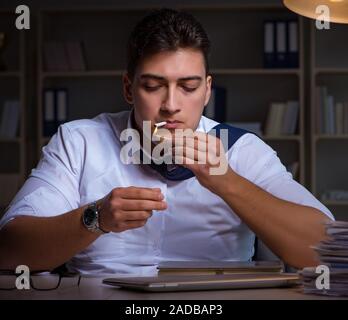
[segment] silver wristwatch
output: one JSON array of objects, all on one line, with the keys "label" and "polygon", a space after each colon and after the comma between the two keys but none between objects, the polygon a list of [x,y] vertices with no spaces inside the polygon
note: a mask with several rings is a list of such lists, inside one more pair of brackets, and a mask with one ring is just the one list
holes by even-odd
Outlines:
[{"label": "silver wristwatch", "polygon": [[84,225],[88,230],[99,234],[103,234],[108,233],[100,228],[99,223],[99,214],[98,207],[96,202],[92,202],[94,203],[89,204],[87,208],[85,210],[82,216],[82,220]]}]

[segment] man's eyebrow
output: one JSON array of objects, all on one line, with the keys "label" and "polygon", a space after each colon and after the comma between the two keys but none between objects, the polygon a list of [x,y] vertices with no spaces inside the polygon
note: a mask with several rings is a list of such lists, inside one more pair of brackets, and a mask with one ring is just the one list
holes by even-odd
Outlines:
[{"label": "man's eyebrow", "polygon": [[[164,77],[158,75],[152,74],[143,74],[139,76],[141,77],[139,78],[144,79],[153,79],[161,81],[165,81],[168,80]],[[200,76],[186,76],[188,77],[183,77],[178,79],[178,81],[182,81],[197,80],[202,81],[202,77]]]}]

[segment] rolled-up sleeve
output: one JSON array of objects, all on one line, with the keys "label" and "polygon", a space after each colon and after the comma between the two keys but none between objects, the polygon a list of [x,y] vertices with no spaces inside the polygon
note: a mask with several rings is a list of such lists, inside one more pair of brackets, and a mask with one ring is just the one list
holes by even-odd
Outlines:
[{"label": "rolled-up sleeve", "polygon": [[276,152],[268,145],[255,135],[251,134],[247,134],[238,140],[232,150],[230,160],[232,167],[241,175],[260,187],[278,198],[299,204],[315,208],[322,212],[328,217],[333,220],[335,219],[329,209],[318,200],[304,187],[296,181],[281,162]]},{"label": "rolled-up sleeve", "polygon": [[54,216],[68,212],[78,207],[80,202],[79,188],[79,184],[82,160],[80,151],[81,147],[78,137],[73,137],[67,125],[63,125],[59,127],[58,131],[52,138],[48,145],[43,148],[43,153],[37,168],[33,169],[29,177],[10,204],[0,222],[0,229],[11,220],[18,216],[28,215],[45,217]]}]

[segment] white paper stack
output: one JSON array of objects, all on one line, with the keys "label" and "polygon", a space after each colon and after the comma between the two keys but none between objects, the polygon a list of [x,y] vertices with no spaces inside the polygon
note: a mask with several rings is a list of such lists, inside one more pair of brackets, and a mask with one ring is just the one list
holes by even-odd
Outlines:
[{"label": "white paper stack", "polygon": [[317,278],[322,274],[320,273],[316,273],[316,268],[304,268],[300,273],[302,277],[305,293],[312,293],[336,296],[348,296],[348,222],[344,221],[331,221],[326,224],[326,230],[328,239],[321,242],[316,246],[313,247],[318,253],[321,265],[326,265],[329,269],[329,288],[318,288]]}]

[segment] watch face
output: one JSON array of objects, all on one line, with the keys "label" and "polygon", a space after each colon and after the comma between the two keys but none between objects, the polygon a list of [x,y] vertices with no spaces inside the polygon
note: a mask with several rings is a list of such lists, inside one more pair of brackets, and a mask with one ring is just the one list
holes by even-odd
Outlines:
[{"label": "watch face", "polygon": [[92,226],[94,223],[96,218],[96,214],[95,211],[90,208],[87,208],[84,213],[84,215],[83,219],[86,226]]}]

